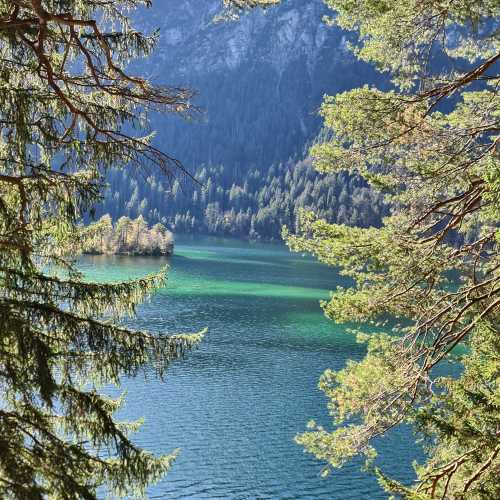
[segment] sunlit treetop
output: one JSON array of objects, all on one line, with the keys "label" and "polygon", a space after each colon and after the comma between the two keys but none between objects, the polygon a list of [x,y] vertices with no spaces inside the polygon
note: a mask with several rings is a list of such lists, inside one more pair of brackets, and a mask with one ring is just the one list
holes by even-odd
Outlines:
[{"label": "sunlit treetop", "polygon": [[[326,97],[320,111],[326,128],[310,152],[315,167],[322,172],[346,171],[363,175],[373,188],[384,192],[392,213],[380,228],[352,228],[318,219],[314,214],[304,212],[297,223],[298,235],[285,232],[291,249],[310,252],[351,278],[355,286],[336,289],[323,305],[326,315],[337,322],[357,323],[358,338],[369,345],[366,357],[360,362],[350,361],[342,371],[326,371],[319,384],[329,398],[329,409],[335,424],[333,432],[314,425],[297,440],[331,467],[341,466],[355,455],[375,456],[375,439],[402,422],[413,422],[428,445],[428,461],[417,470],[418,480],[412,489],[380,476],[385,489],[406,498],[496,498],[500,493],[495,475],[500,455],[498,361],[500,313],[500,164],[498,150],[500,142],[500,49],[498,27],[500,4],[496,1],[326,1],[334,11],[333,22],[360,35],[353,49],[358,56],[390,74],[395,84],[389,91],[367,86]],[[436,376],[436,369],[454,362],[459,355],[465,375],[457,379]],[[372,325],[369,337],[364,330],[367,323]]]}]

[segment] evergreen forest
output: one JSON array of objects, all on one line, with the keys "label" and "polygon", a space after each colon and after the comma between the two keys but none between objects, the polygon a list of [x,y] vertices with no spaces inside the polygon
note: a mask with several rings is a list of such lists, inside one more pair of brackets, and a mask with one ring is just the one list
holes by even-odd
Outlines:
[{"label": "evergreen forest", "polygon": [[383,216],[389,213],[382,193],[372,190],[361,177],[344,173],[321,174],[312,169],[310,161],[290,161],[265,169],[251,168],[241,171],[225,166],[203,166],[196,170],[195,179],[180,177],[169,183],[155,175],[135,177],[123,175],[121,171],[111,169],[108,175],[108,186],[104,192],[104,201],[96,207],[96,215],[109,214],[115,220],[124,215],[131,218],[141,216],[151,223],[165,224],[174,233],[204,234],[266,240],[280,240],[283,226],[294,227],[300,210],[309,208],[327,221],[363,227],[380,226]]}]

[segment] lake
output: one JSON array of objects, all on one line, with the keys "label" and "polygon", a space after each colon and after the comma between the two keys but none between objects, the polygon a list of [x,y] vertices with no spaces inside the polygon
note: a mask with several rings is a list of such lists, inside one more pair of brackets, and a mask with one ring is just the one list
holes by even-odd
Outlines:
[{"label": "lake", "polygon": [[[153,272],[168,261],[171,265],[168,286],[139,308],[138,317],[127,323],[137,328],[174,333],[196,331],[208,326],[209,331],[202,345],[169,369],[165,382],[141,376],[124,381],[128,400],[118,417],[131,420],[144,417],[146,422],[134,438],[137,444],[160,455],[179,447],[182,453],[164,480],[148,490],[148,498],[182,499],[370,499],[387,498],[373,477],[361,471],[359,460],[323,479],[319,475],[323,465],[294,442],[294,436],[303,430],[310,419],[329,427],[325,396],[317,388],[318,379],[326,368],[341,369],[348,358],[359,359],[365,351],[345,330],[345,326],[336,325],[324,317],[318,300],[329,298],[329,290],[345,283],[336,272],[306,257],[290,253],[284,245],[242,242],[234,239],[200,238],[178,238],[172,259],[148,257],[85,257],[81,267],[94,279],[110,280],[127,279]],[[386,473],[406,482],[413,480],[411,463],[419,454],[413,435],[408,429],[399,429],[380,441],[378,463]]]}]

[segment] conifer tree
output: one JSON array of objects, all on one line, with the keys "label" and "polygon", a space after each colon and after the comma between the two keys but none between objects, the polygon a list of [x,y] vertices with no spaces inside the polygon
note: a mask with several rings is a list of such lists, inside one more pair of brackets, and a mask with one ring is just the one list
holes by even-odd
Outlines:
[{"label": "conifer tree", "polygon": [[[356,1],[326,0],[336,13],[331,22],[359,34],[359,44],[352,47],[357,55],[393,76],[394,90],[384,91],[367,86],[326,98],[321,110],[328,133],[310,151],[317,169],[328,172],[346,170],[363,175],[374,187],[385,192],[393,210],[381,228],[352,228],[323,221],[311,213],[303,212],[296,236],[284,231],[291,249],[310,252],[326,263],[338,267],[355,282],[354,288],[337,289],[323,305],[326,315],[337,322],[370,323],[381,333],[363,333],[363,327],[356,329],[360,341],[368,343],[367,356],[360,362],[349,361],[343,370],[325,372],[319,384],[329,399],[329,409],[336,428],[330,431],[311,422],[310,429],[296,439],[308,450],[327,463],[325,474],[357,455],[365,455],[369,462],[375,456],[374,440],[402,422],[412,423],[426,446],[428,461],[416,468],[418,480],[414,487],[405,486],[376,471],[385,490],[409,499],[499,499],[498,472],[500,465],[500,272],[500,164],[498,155],[500,99],[498,95],[500,50],[498,31],[499,7],[498,1]],[[444,376],[454,362],[459,362],[460,377]]]},{"label": "conifer tree", "polygon": [[[118,326],[115,321],[125,313],[133,314],[136,305],[165,281],[165,271],[131,282],[115,284],[89,283],[79,273],[72,258],[82,246],[77,222],[99,199],[105,173],[110,166],[132,170],[160,170],[168,177],[181,168],[180,163],[155,147],[146,125],[149,111],[189,114],[191,94],[187,89],[154,85],[126,69],[132,59],[149,55],[159,34],[145,35],[135,30],[128,16],[134,8],[151,5],[149,0],[0,0],[0,493],[1,498],[95,498],[97,488],[104,485],[114,495],[139,493],[168,469],[176,453],[157,458],[133,445],[128,433],[138,425],[118,422],[112,417],[122,401],[107,398],[99,389],[104,384],[119,384],[122,377],[135,375],[146,365],[153,365],[161,377],[168,363],[199,341],[202,335],[177,335],[132,331]],[[244,1],[232,7],[244,8]]]}]

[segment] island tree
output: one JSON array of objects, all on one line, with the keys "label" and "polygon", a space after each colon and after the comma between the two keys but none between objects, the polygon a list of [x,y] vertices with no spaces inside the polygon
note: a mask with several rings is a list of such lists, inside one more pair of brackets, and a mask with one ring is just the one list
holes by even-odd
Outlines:
[{"label": "island tree", "polygon": [[341,371],[327,370],[320,380],[335,427],[330,430],[311,422],[308,430],[296,439],[307,450],[326,462],[325,474],[357,455],[364,455],[370,464],[375,455],[374,439],[402,423],[411,423],[428,454],[427,462],[416,467],[417,483],[410,487],[385,476],[383,471],[375,469],[384,488],[400,497],[416,499],[443,498],[499,498],[498,474],[500,465],[500,253],[500,164],[498,155],[499,133],[499,4],[495,1],[450,2],[446,1],[361,0],[349,2],[330,0],[326,3],[337,12],[331,23],[357,32],[359,41],[352,48],[359,58],[372,63],[393,77],[390,91],[367,86],[326,98],[321,109],[326,132],[310,152],[317,170],[328,172],[344,170],[363,175],[375,189],[383,190],[393,210],[381,228],[352,228],[326,222],[304,211],[296,235],[284,233],[292,250],[310,252],[352,279],[353,288],[337,288],[322,306],[327,316],[337,322],[371,326],[369,335],[361,326],[352,328],[359,341],[367,343],[367,355],[360,361],[349,361]]},{"label": "island tree", "polygon": [[[90,283],[82,278],[71,259],[82,247],[79,219],[99,200],[105,172],[110,166],[136,171],[161,170],[167,178],[183,170],[179,162],[156,147],[147,121],[150,111],[187,115],[191,108],[191,92],[185,88],[155,85],[127,69],[132,59],[149,55],[159,34],[145,35],[134,28],[128,15],[134,8],[150,6],[150,0],[0,0],[0,485],[2,498],[95,498],[98,487],[104,486],[115,495],[140,493],[168,469],[176,453],[157,458],[134,445],[128,434],[138,424],[119,422],[113,417],[122,400],[107,398],[99,388],[108,383],[119,384],[122,377],[135,375],[147,365],[154,366],[161,377],[169,362],[199,341],[202,335],[166,335],[160,332],[129,331],[115,323],[123,314],[133,314],[137,304],[165,281],[165,271],[135,281],[115,284]],[[226,7],[238,10],[267,2],[227,1]]]},{"label": "island tree", "polygon": [[129,255],[171,255],[173,250],[173,235],[163,224],[159,223],[150,228],[144,218],[140,216],[133,220],[125,216],[118,219],[114,226],[110,214],[105,214],[96,222],[85,227],[83,252],[88,254]]}]

